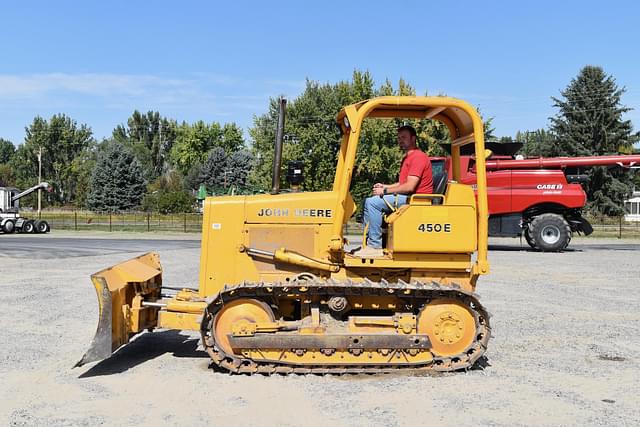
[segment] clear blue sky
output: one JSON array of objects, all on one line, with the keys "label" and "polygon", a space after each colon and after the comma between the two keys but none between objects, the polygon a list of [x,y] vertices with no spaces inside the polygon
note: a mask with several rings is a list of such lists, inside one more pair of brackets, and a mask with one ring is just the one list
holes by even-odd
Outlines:
[{"label": "clear blue sky", "polygon": [[622,102],[636,110],[627,115],[640,128],[640,7],[637,2],[553,1],[430,2],[352,1],[292,2],[175,2],[109,1],[3,2],[0,8],[0,136],[21,144],[25,128],[37,114],[47,118],[60,111],[92,127],[97,138],[108,136],[115,125],[124,123],[133,110],[159,110],[163,115],[180,120],[235,121],[246,129],[252,124],[253,116],[265,113],[269,97],[283,94],[291,98],[301,93],[306,78],[328,83],[350,78],[354,69],[369,70],[379,84],[387,77],[396,82],[402,76],[420,92],[442,93],[463,98],[481,107],[484,116],[493,117],[497,136],[512,135],[517,131],[545,127],[554,111],[550,101],[585,64],[600,65],[628,90]]}]

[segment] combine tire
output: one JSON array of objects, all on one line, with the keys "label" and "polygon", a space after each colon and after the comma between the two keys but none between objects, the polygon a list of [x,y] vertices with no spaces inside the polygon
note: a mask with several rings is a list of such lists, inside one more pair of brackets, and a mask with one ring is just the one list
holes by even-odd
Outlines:
[{"label": "combine tire", "polygon": [[532,240],[529,229],[530,228],[526,227],[523,233],[526,241],[531,247],[535,249],[535,246]]},{"label": "combine tire", "polygon": [[36,220],[34,225],[37,233],[46,233],[50,231],[50,229],[49,225],[46,221],[42,220]]},{"label": "combine tire", "polygon": [[556,252],[564,250],[568,245],[571,239],[572,235],[570,227],[567,221],[560,215],[551,213],[547,213],[534,217],[525,233],[525,238],[532,248],[545,252]]},{"label": "combine tire", "polygon": [[13,220],[7,220],[2,227],[3,232],[7,234],[11,234],[14,233],[15,229],[15,224]]}]

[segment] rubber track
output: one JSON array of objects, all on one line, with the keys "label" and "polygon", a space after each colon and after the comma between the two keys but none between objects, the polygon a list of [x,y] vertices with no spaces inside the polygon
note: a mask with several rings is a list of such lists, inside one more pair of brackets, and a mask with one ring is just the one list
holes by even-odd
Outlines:
[{"label": "rubber track", "polygon": [[[276,283],[262,283],[246,282],[232,286],[227,286],[219,293],[208,301],[208,307],[203,317],[201,327],[202,343],[214,364],[232,373],[249,374],[336,374],[359,373],[384,373],[404,371],[453,371],[469,369],[485,353],[490,336],[489,314],[479,302],[476,294],[463,290],[457,285],[442,285],[438,282],[424,283],[419,281],[390,283],[386,281],[376,282],[368,280],[361,282],[339,282],[331,279],[327,280],[317,279],[296,282]],[[302,365],[280,364],[245,359],[234,354],[227,354],[217,347],[210,329],[216,314],[225,304],[240,298],[251,298],[264,301],[269,304],[274,297],[283,296],[292,294],[328,296],[353,296],[357,295],[384,296],[395,294],[412,305],[421,305],[426,301],[438,298],[456,299],[468,307],[474,314],[477,326],[476,339],[466,350],[458,355],[444,358],[434,356],[433,361],[426,364],[370,365]]]}]

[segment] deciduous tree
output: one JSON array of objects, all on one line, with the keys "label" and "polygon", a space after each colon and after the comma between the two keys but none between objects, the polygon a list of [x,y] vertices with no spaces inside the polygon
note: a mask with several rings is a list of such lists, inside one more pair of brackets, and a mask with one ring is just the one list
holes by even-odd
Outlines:
[{"label": "deciduous tree", "polygon": [[142,165],[145,177],[148,181],[152,181],[169,169],[170,165],[170,152],[176,138],[176,122],[160,116],[158,111],[148,111],[145,115],[136,110],[127,121],[127,125],[118,125],[113,132],[113,138],[125,146],[129,147]]},{"label": "deciduous tree", "polygon": [[192,124],[184,122],[178,126],[176,134],[176,139],[171,151],[171,156],[172,164],[185,176],[194,165],[203,163],[212,149],[216,147],[220,147],[227,153],[232,153],[244,148],[245,144],[241,129],[234,123],[227,123],[223,125],[215,122],[209,124],[202,121],[198,121]]},{"label": "deciduous tree", "polygon": [[10,141],[2,138],[0,138],[0,164],[7,163],[11,160],[15,152],[15,148],[14,144]]},{"label": "deciduous tree", "polygon": [[80,157],[95,145],[91,129],[85,124],[80,125],[74,120],[63,114],[52,116],[48,121],[39,116],[34,119],[31,125],[26,128],[25,142],[19,146],[12,158],[11,163],[15,171],[17,184],[23,189],[37,183],[38,175],[38,153],[42,146],[42,179],[53,185],[53,192],[47,194],[47,199],[56,204],[70,204],[75,200],[81,164]]},{"label": "deciduous tree", "polygon": [[[281,176],[284,181],[287,160],[303,160],[305,169],[303,189],[313,191],[330,189],[334,179],[341,136],[335,118],[338,111],[344,106],[377,96],[402,95],[415,95],[415,90],[402,78],[395,87],[388,79],[377,89],[370,73],[355,70],[350,81],[343,81],[333,84],[322,84],[308,79],[304,92],[288,103],[285,124],[285,136]],[[393,182],[397,180],[402,153],[397,144],[396,130],[398,126],[407,123],[414,125],[418,131],[420,147],[432,154],[442,153],[438,144],[448,140],[448,131],[441,123],[430,120],[414,121],[371,119],[365,120],[358,148],[351,190],[357,202],[369,194],[374,182]],[[264,189],[269,189],[271,182],[275,132],[278,114],[278,99],[270,99],[269,112],[255,118],[250,134],[253,140],[252,147],[256,162],[251,178],[254,184]]]}]

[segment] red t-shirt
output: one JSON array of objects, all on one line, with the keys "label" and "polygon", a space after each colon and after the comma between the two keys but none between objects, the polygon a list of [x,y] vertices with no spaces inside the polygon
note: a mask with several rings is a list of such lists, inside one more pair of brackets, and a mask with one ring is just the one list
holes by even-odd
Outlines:
[{"label": "red t-shirt", "polygon": [[415,191],[415,194],[432,194],[433,186],[432,169],[430,159],[425,153],[418,149],[415,149],[408,152],[403,159],[400,168],[399,183],[402,184],[406,183],[408,176],[415,176],[420,179]]}]

